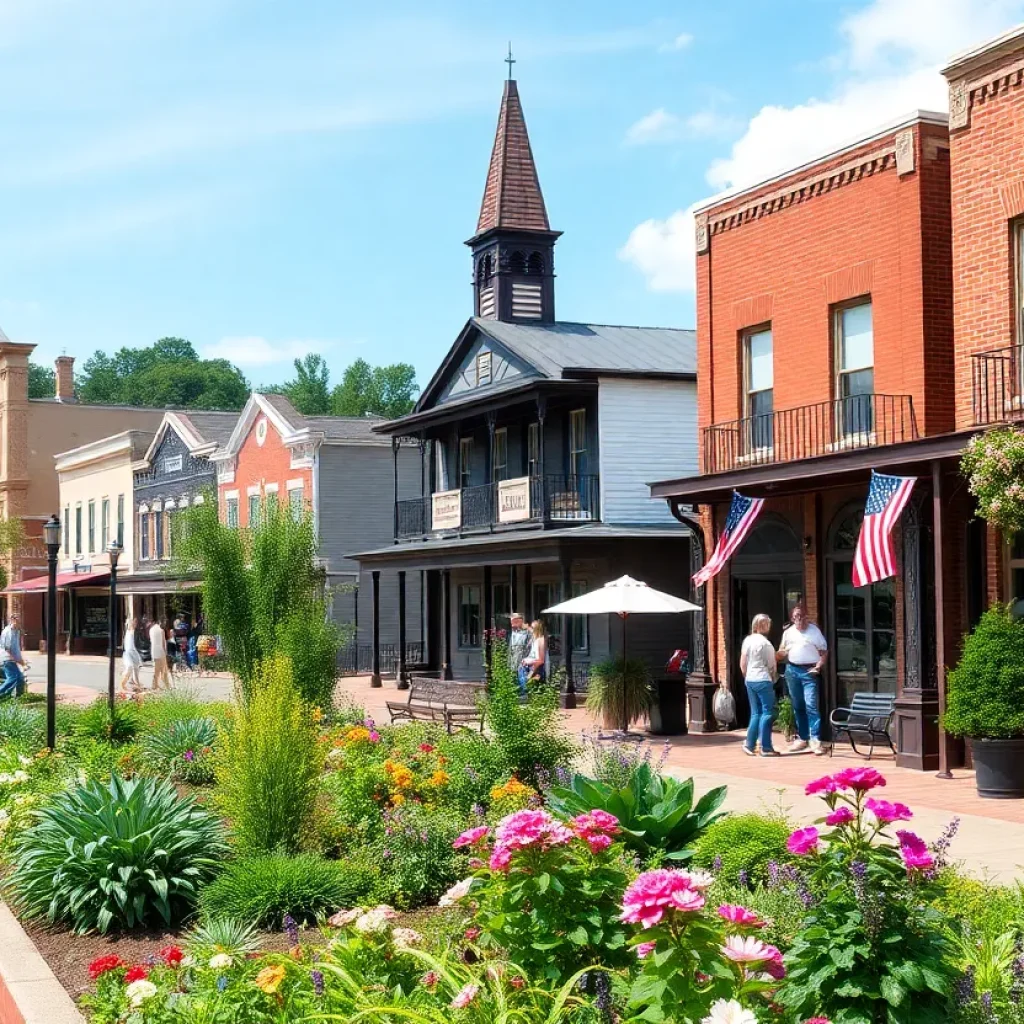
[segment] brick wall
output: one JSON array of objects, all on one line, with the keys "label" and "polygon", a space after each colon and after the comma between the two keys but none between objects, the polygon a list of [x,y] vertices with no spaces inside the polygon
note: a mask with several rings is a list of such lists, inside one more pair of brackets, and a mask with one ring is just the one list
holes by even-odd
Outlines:
[{"label": "brick wall", "polygon": [[920,433],[939,433],[952,428],[952,379],[951,256],[949,244],[949,162],[945,127],[918,120],[912,126],[914,171],[900,175],[896,169],[895,131],[708,209],[710,249],[697,258],[698,380],[699,423],[702,428],[743,416],[741,338],[743,330],[771,321],[774,347],[774,409],[783,410],[834,398],[832,312],[836,304],[870,294],[873,306],[875,392],[911,396]]}]

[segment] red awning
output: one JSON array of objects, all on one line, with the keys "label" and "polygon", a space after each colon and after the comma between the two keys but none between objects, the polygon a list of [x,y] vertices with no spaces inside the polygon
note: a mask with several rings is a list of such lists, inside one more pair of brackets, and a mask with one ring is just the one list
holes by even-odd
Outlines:
[{"label": "red awning", "polygon": [[[84,572],[67,571],[58,573],[56,577],[56,584],[58,589],[72,586],[88,584],[99,584],[109,581],[110,571]],[[18,592],[41,592],[46,590],[48,586],[48,575],[43,575],[12,584],[6,588],[5,593]]]}]

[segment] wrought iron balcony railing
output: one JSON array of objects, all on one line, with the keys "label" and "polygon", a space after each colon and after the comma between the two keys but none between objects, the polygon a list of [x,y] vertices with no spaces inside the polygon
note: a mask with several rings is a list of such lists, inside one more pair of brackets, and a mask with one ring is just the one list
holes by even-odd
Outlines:
[{"label": "wrought iron balcony railing", "polygon": [[972,355],[972,400],[975,426],[983,426],[1007,422],[1024,418],[1024,345],[1014,345],[1006,348],[979,353]]},{"label": "wrought iron balcony railing", "polygon": [[703,435],[704,473],[717,473],[758,465],[767,465],[816,457],[848,450],[885,445],[917,439],[918,433],[911,395],[887,395],[870,393],[857,395],[740,419],[707,427]]},{"label": "wrought iron balcony railing", "polygon": [[575,475],[538,475],[523,479],[522,487],[516,491],[514,509],[502,508],[502,485],[514,487],[517,481],[506,481],[462,488],[459,492],[459,512],[442,523],[434,524],[432,495],[395,502],[395,535],[397,540],[426,536],[436,533],[461,533],[538,524],[552,525],[599,520],[600,479],[597,474]]}]

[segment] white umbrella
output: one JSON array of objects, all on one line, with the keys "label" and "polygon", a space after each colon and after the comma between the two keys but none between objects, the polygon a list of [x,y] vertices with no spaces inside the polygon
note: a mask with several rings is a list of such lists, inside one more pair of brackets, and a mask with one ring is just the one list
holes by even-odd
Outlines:
[{"label": "white umbrella", "polygon": [[[623,665],[625,670],[626,658],[626,619],[633,614],[657,614],[701,611],[698,605],[650,587],[645,583],[625,575],[606,584],[602,588],[562,602],[544,610],[542,614],[616,614],[623,620]],[[623,733],[628,729],[628,722],[623,725]],[[625,674],[623,674],[623,688],[625,688]]]}]

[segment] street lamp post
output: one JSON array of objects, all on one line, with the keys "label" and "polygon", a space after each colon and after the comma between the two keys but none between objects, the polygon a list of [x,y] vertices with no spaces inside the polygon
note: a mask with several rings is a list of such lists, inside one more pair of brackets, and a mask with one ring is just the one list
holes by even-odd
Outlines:
[{"label": "street lamp post", "polygon": [[108,544],[108,553],[110,569],[109,624],[109,640],[108,689],[108,700],[111,719],[113,721],[115,701],[115,676],[116,654],[117,624],[117,599],[116,594],[118,561],[122,550],[122,546],[116,538]]},{"label": "street lamp post", "polygon": [[56,582],[58,553],[61,541],[61,521],[55,513],[44,525],[43,530],[48,559],[48,587],[46,628],[47,670],[46,719],[47,747],[52,750],[55,746],[56,678],[56,642],[57,593]]}]

